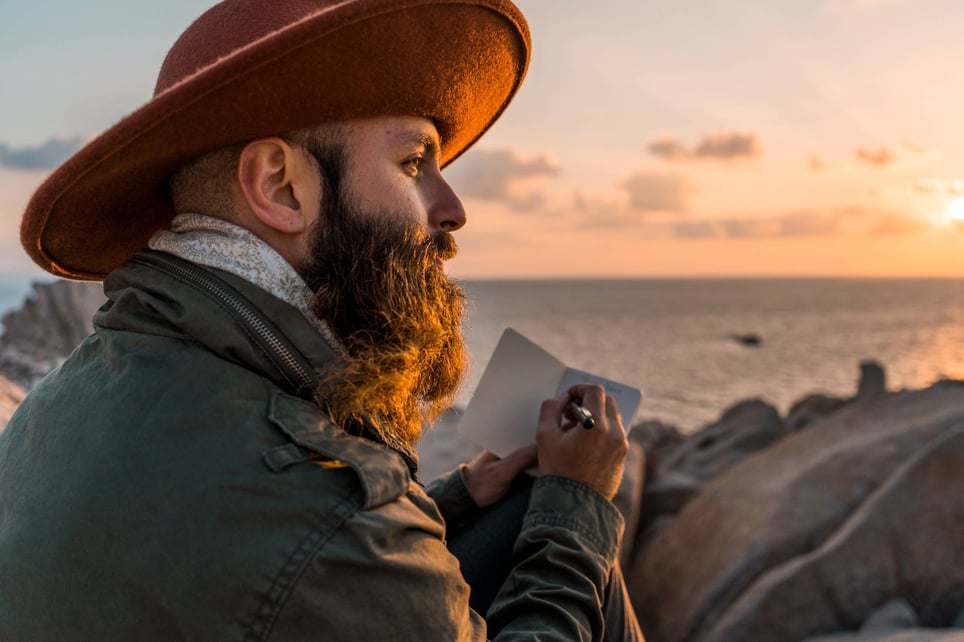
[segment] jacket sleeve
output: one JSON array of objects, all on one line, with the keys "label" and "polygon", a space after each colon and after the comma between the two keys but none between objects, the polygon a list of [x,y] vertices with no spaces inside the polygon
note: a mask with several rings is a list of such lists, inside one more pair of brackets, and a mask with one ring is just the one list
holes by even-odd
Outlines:
[{"label": "jacket sleeve", "polygon": [[425,489],[426,494],[433,500],[442,516],[449,535],[471,521],[479,513],[479,508],[469,493],[464,482],[464,472],[465,466],[464,464],[440,476],[428,484]]},{"label": "jacket sleeve", "polygon": [[[448,552],[443,541],[445,527],[435,503],[414,483],[405,495],[375,509],[355,511],[310,560],[273,627],[271,640],[354,640],[481,641],[487,639],[487,624],[468,606],[469,588],[461,576],[457,560]],[[514,567],[490,611],[488,635],[500,642],[520,640],[547,642],[602,639],[602,595],[612,567],[623,521],[613,505],[587,486],[559,477],[543,477],[535,483],[525,521],[516,545]]]}]

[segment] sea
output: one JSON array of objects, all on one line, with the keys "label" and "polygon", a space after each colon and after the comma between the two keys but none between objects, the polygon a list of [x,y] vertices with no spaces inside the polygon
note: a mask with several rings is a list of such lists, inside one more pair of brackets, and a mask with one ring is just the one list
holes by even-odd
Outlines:
[{"label": "sea", "polygon": [[[503,331],[511,326],[570,366],[637,387],[643,392],[643,402],[633,422],[655,418],[689,433],[718,419],[722,412],[743,399],[761,399],[785,413],[794,402],[813,392],[846,397],[855,393],[862,360],[875,360],[885,367],[888,389],[922,388],[942,378],[964,379],[964,279],[715,278],[463,281],[470,300],[465,332],[472,364],[457,403],[464,405],[468,401]],[[30,277],[0,275],[0,315],[19,306],[30,291]],[[756,335],[759,345],[749,346],[734,337]]]},{"label": "sea", "polygon": [[[464,283],[471,299],[466,338],[474,362],[461,398],[468,399],[505,327],[514,328],[572,367],[637,387],[644,395],[635,421],[654,419],[669,423],[688,433],[718,419],[723,411],[742,399],[761,399],[786,413],[792,404],[812,392],[846,397],[855,394],[862,360],[875,360],[885,367],[888,389],[921,388],[943,378],[964,379],[964,279],[652,279],[537,281],[481,281]],[[758,346],[748,346],[734,338],[747,335],[759,337]]]}]

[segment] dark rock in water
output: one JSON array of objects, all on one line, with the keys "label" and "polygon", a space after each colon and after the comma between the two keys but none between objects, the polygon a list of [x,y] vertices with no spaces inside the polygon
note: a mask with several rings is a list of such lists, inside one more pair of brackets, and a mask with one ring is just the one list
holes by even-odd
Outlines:
[{"label": "dark rock in water", "polygon": [[758,347],[762,345],[763,340],[760,335],[753,333],[747,333],[745,334],[736,334],[730,335],[731,339],[744,346],[751,347]]},{"label": "dark rock in water", "polygon": [[860,377],[858,385],[857,399],[866,399],[877,395],[882,394],[886,391],[886,376],[884,368],[879,362],[872,360],[865,360],[860,363]]},{"label": "dark rock in water", "polygon": [[964,382],[942,382],[922,391],[884,394],[867,403],[851,403],[805,430],[789,435],[710,480],[671,521],[663,519],[661,528],[637,551],[626,573],[632,599],[648,638],[654,642],[798,641],[813,636],[858,629],[879,607],[895,597],[908,600],[924,627],[949,626],[964,602],[964,493]]},{"label": "dark rock in water", "polygon": [[742,460],[749,454],[762,450],[785,436],[789,432],[776,409],[760,400],[748,400],[737,404],[726,411],[718,422],[706,427],[690,436],[681,444],[668,453],[659,465],[657,476],[670,472],[683,473],[698,482],[706,482]]},{"label": "dark rock in water", "polygon": [[786,422],[788,427],[791,431],[802,429],[815,421],[835,412],[847,404],[850,400],[819,394],[811,394],[791,406]]},{"label": "dark rock in water", "polygon": [[92,332],[91,318],[96,310],[106,301],[101,284],[66,281],[48,283],[35,283],[31,294],[20,309],[7,313],[2,320],[4,330],[0,340],[0,373],[28,390],[52,369],[60,364],[72,350]]}]

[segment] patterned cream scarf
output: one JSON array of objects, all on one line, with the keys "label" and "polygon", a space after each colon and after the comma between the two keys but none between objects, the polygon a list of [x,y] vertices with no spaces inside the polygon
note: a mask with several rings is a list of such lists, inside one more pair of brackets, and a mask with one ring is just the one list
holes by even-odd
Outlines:
[{"label": "patterned cream scarf", "polygon": [[221,219],[198,214],[187,213],[175,216],[169,229],[156,232],[149,241],[149,247],[154,250],[166,252],[196,264],[220,269],[248,281],[298,309],[308,321],[325,339],[338,354],[344,355],[344,350],[326,322],[316,316],[311,309],[312,293],[301,277],[281,255],[249,230]]}]

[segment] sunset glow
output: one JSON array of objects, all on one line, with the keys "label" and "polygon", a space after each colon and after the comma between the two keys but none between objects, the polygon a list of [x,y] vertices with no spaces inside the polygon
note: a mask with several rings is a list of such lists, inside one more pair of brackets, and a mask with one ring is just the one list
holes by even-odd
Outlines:
[{"label": "sunset glow", "polygon": [[[526,82],[499,122],[444,173],[464,202],[469,222],[456,236],[462,251],[446,268],[461,278],[653,276],[964,276],[964,129],[958,111],[964,100],[964,83],[952,82],[964,57],[964,4],[954,0],[841,0],[650,3],[628,0],[571,3],[554,0],[515,0],[530,24],[533,48]],[[30,264],[18,242],[19,217],[31,193],[45,176],[77,148],[150,98],[157,70],[171,42],[214,0],[127,1],[74,3],[52,0],[56,10],[8,2],[0,12],[0,83],[9,99],[0,108],[0,270],[25,270]]]},{"label": "sunset glow", "polygon": [[964,197],[960,197],[953,200],[948,204],[946,212],[948,217],[952,220],[964,222]]}]

